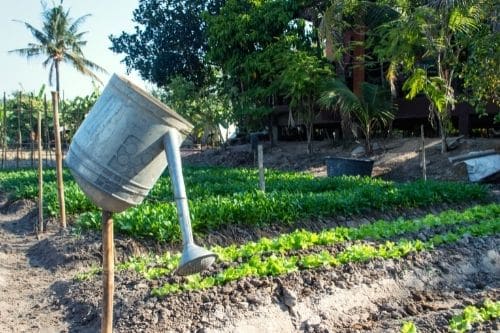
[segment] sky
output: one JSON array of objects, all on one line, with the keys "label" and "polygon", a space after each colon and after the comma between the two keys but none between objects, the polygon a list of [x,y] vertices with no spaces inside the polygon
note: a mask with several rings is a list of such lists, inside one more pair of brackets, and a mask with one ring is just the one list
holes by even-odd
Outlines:
[{"label": "sky", "polygon": [[[49,69],[43,67],[42,63],[45,58],[39,57],[28,60],[20,55],[7,52],[10,50],[27,47],[28,43],[35,41],[25,25],[14,20],[26,21],[38,29],[42,27],[41,18],[42,6],[40,0],[1,0],[2,8],[0,15],[0,95],[5,91],[8,95],[20,89],[29,92],[37,92],[43,84],[47,85],[46,93],[56,88],[49,86],[48,77]],[[132,18],[133,11],[138,5],[138,0],[64,0],[63,7],[70,10],[70,16],[74,19],[87,14],[92,14],[80,27],[80,31],[88,31],[84,38],[88,44],[82,49],[85,57],[106,69],[109,74],[97,73],[105,85],[112,73],[126,74],[126,65],[120,62],[126,55],[113,53],[109,48],[111,44],[108,35],[119,35],[123,31],[132,32],[134,25]],[[94,90],[90,77],[82,75],[70,66],[63,64],[60,69],[61,88],[65,98],[71,98],[88,95]],[[142,81],[136,73],[132,72],[129,77],[140,86],[147,88],[151,86]],[[57,5],[60,0],[46,0],[50,7],[54,1]]]}]

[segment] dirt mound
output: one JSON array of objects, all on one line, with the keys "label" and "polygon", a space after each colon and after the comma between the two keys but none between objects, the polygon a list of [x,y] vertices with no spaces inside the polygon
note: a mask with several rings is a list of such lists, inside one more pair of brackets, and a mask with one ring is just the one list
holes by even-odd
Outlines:
[{"label": "dirt mound", "polygon": [[[414,254],[400,260],[376,260],[361,264],[350,264],[336,268],[296,272],[279,278],[249,278],[205,291],[174,294],[162,299],[150,296],[149,291],[155,285],[132,273],[120,274],[116,282],[116,332],[140,331],[145,332],[173,331],[185,332],[399,332],[403,320],[412,320],[422,332],[446,332],[449,319],[467,304],[480,304],[485,298],[500,299],[498,275],[500,271],[499,237],[480,238],[465,238],[458,244],[447,246],[431,252]],[[82,327],[98,318],[100,295],[96,291],[100,286],[100,279],[95,279],[84,283],[69,285],[60,301],[68,308],[66,319]],[[488,324],[498,328],[498,321]]]},{"label": "dirt mound", "polygon": [[[349,157],[358,144],[336,145],[326,141],[318,141],[313,144],[313,154],[307,154],[307,144],[303,142],[280,142],[272,148],[268,142],[264,142],[264,164],[266,168],[270,168],[289,171],[308,171],[320,176],[326,176],[325,158],[330,156],[343,157]],[[389,180],[402,181],[408,181],[422,178],[421,157],[420,159],[421,140],[416,138],[406,138],[402,139],[388,139],[375,142],[375,153],[371,158],[375,161],[374,165],[373,176]],[[485,138],[462,139],[456,148],[445,154],[440,153],[440,140],[427,138],[426,143],[427,175],[429,179],[468,181],[468,175],[464,164],[453,165],[448,161],[449,157],[476,151],[500,148],[500,138]],[[196,150],[186,150],[182,151],[184,163],[190,165],[211,165],[231,167],[255,167],[254,155],[249,144],[200,151]]]}]

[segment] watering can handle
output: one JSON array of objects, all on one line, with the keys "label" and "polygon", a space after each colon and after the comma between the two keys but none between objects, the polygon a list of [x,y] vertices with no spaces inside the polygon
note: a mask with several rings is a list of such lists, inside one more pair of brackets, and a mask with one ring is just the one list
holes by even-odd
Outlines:
[{"label": "watering can handle", "polygon": [[183,244],[185,245],[193,243],[193,238],[186,191],[183,177],[180,153],[180,133],[174,128],[169,128],[168,132],[164,136],[163,141],[166,153],[168,166],[173,189],[175,202],[176,202],[180,225],[182,234]]}]

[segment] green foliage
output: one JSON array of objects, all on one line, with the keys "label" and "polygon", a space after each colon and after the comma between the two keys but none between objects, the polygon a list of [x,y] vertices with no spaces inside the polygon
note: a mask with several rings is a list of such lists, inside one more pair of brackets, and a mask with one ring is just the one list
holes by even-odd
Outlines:
[{"label": "green foliage", "polygon": [[[447,227],[451,229],[475,225],[481,222],[485,225],[497,223],[496,229],[498,233],[498,219],[500,215],[500,206],[496,204],[485,206],[477,206],[458,213],[452,210],[443,212],[437,215],[430,214],[422,218],[410,220],[399,219],[392,221],[381,220],[355,228],[340,227],[314,232],[303,230],[296,230],[290,233],[282,234],[273,239],[264,238],[239,245],[232,245],[224,247],[218,246],[212,247],[210,250],[218,255],[219,260],[230,265],[238,262],[251,261],[255,262],[256,258],[267,256],[281,257],[292,251],[305,250],[341,244],[352,241],[366,241],[371,240],[382,241],[420,232],[421,230],[432,231]],[[179,263],[182,253],[172,253],[167,251],[160,255],[151,254],[146,256],[133,257],[117,266],[118,270],[132,270],[142,275],[147,279],[157,279],[172,273]],[[322,266],[328,262],[326,258],[331,258],[329,254],[324,252],[320,255],[305,256],[300,259],[301,268],[313,268]],[[396,247],[394,243],[387,242],[381,254],[383,256],[396,256],[400,253],[411,250],[408,242],[402,242],[405,246]],[[363,249],[370,251],[370,249],[359,245],[344,254],[344,261],[349,257],[363,258]],[[99,272],[92,270],[82,275],[89,277]],[[433,238],[435,243],[442,242],[443,236]],[[422,249],[422,242],[415,248]],[[448,240],[452,239],[448,235]]]},{"label": "green foliage", "polygon": [[283,61],[286,65],[280,76],[280,88],[285,92],[286,97],[290,99],[290,108],[297,108],[306,127],[307,132],[308,150],[310,155],[312,152],[312,136],[313,124],[317,116],[317,112],[315,110],[316,102],[320,94],[322,82],[333,75],[329,66],[321,61],[317,56],[305,51],[297,51],[291,52],[284,57]]},{"label": "green foliage", "polygon": [[[233,104],[236,119],[241,127],[253,129],[262,128],[265,117],[271,112],[272,101],[282,94],[280,80],[287,65],[288,58],[293,56],[294,51],[311,51],[311,36],[303,19],[295,19],[294,14],[298,5],[293,2],[281,0],[277,1],[265,0],[259,1],[247,0],[243,1],[235,0],[227,0],[216,15],[205,15],[207,25],[208,59],[222,69],[225,88]],[[285,91],[283,95],[289,93]]]},{"label": "green foliage", "polygon": [[399,18],[384,25],[377,30],[381,36],[379,45],[375,47],[375,53],[381,61],[391,61],[387,78],[393,81],[397,78],[397,71],[400,67],[404,73],[410,76],[403,87],[409,92],[406,98],[413,98],[419,93],[424,93],[431,103],[431,115],[437,118],[442,138],[442,152],[446,152],[446,127],[450,112],[454,107],[456,99],[455,93],[452,83],[457,79],[461,64],[462,55],[470,41],[478,31],[482,20],[487,14],[488,10],[481,2],[456,1],[444,2],[438,2],[422,5],[402,12]]},{"label": "green foliage", "polygon": [[386,126],[394,117],[394,108],[388,91],[382,87],[368,83],[363,83],[360,97],[356,96],[344,83],[337,79],[327,81],[323,88],[323,92],[318,102],[325,107],[332,108],[338,108],[341,113],[350,114],[355,116],[365,137],[365,142],[366,150],[369,155],[372,151],[371,138],[377,126]]},{"label": "green foliage", "polygon": [[500,318],[500,301],[495,302],[488,299],[486,299],[481,307],[477,307],[472,305],[466,306],[463,312],[455,316],[453,316],[449,323],[449,328],[451,332],[458,333],[462,333],[467,332],[472,330],[474,324],[479,323],[486,321],[493,320]]},{"label": "green foliage", "polygon": [[[355,243],[348,246],[340,252],[333,254],[326,250],[303,255],[299,254],[290,256],[283,254],[272,253],[267,256],[261,256],[257,253],[247,253],[248,260],[244,260],[240,263],[235,262],[227,268],[204,277],[197,275],[190,277],[183,282],[166,284],[151,291],[154,296],[164,296],[173,292],[204,289],[219,285],[223,285],[229,282],[251,276],[255,277],[284,275],[297,270],[310,269],[328,266],[333,267],[350,263],[369,261],[376,258],[385,259],[395,259],[404,257],[411,253],[429,250],[438,245],[457,242],[463,235],[470,234],[479,237],[500,233],[500,220],[497,215],[495,219],[481,220],[474,224],[462,226],[455,230],[442,234],[437,234],[428,241],[402,239],[396,242],[387,241],[381,244],[375,245],[365,242]],[[498,315],[498,305],[490,306],[486,312],[490,316]],[[269,240],[263,239],[263,243],[269,243]]]},{"label": "green foliage", "polygon": [[404,323],[401,328],[400,333],[418,333],[417,327],[416,326],[413,322],[409,321]]},{"label": "green foliage", "polygon": [[61,61],[69,64],[82,74],[87,75],[100,82],[100,80],[93,71],[98,71],[105,72],[105,70],[96,64],[84,57],[82,47],[86,45],[86,41],[83,38],[87,32],[80,32],[79,28],[91,14],[87,14],[76,19],[70,18],[70,11],[64,9],[61,1],[59,5],[53,4],[53,8],[47,8],[45,3],[42,2],[43,7],[42,18],[42,28],[38,29],[29,23],[20,21],[29,31],[32,35],[35,41],[24,48],[9,51],[26,57],[29,59],[40,56],[47,56],[42,66],[47,67],[50,63],[49,74],[49,81],[52,85],[53,73],[56,77],[56,90],[60,92],[59,81],[59,65]]},{"label": "green foliage", "polygon": [[[42,121],[52,123],[52,117],[46,120],[43,114],[44,106],[44,100],[43,98],[44,90],[43,86],[38,94],[19,91],[14,91],[10,96],[6,95],[6,102],[5,106],[6,110],[6,144],[12,147],[18,144],[19,140],[23,144],[30,142],[33,133],[35,129],[38,112],[42,112]],[[1,114],[0,118],[3,118],[4,112],[2,104],[0,114]],[[3,130],[3,122],[0,126]]]},{"label": "green foliage", "polygon": [[188,120],[194,125],[194,129],[191,134],[195,142],[205,142],[209,136],[214,137],[213,141],[219,142],[223,139],[220,134],[219,125],[228,126],[231,119],[231,111],[229,99],[222,91],[219,87],[219,80],[213,73],[209,81],[205,82],[201,87],[196,87],[195,84],[180,76],[173,78],[165,89],[160,89],[154,92],[164,103],[170,106],[177,112]]},{"label": "green foliage", "polygon": [[[468,56],[464,64],[460,73],[460,78],[463,79],[463,84],[466,92],[463,97],[467,101],[476,107],[476,111],[480,114],[485,114],[487,102],[491,102],[498,107],[500,107],[500,79],[498,73],[500,66],[500,34],[491,32],[490,24],[482,27],[481,32],[474,36],[474,38],[469,39]],[[500,117],[499,113],[496,117]]]},{"label": "green foliage", "polygon": [[205,38],[206,24],[202,16],[205,11],[212,13],[217,12],[223,1],[219,0],[170,0],[166,1],[160,0],[140,0],[138,5],[133,14],[133,20],[136,24],[132,33],[123,32],[118,36],[109,36],[112,43],[111,51],[125,54],[124,61],[129,71],[134,70],[138,71],[142,78],[151,81],[161,87],[169,84],[174,77],[181,76],[198,86],[202,86],[208,72],[204,56],[206,52],[207,43]]},{"label": "green foliage", "polygon": [[[401,184],[368,178],[352,177],[317,178],[299,173],[268,171],[267,180],[268,193],[263,193],[257,190],[258,178],[256,170],[215,168],[185,168],[186,181],[194,231],[200,233],[208,232],[230,224],[259,226],[275,223],[292,224],[301,219],[318,218],[338,215],[357,214],[370,209],[381,211],[401,207],[410,208],[445,202],[450,203],[466,200],[483,200],[488,193],[483,186],[459,183],[428,181],[419,181]],[[114,216],[117,231],[136,237],[154,238],[159,241],[176,241],[180,239],[180,235],[169,177],[161,177],[144,203]],[[76,215],[81,214],[77,220],[77,225],[82,228],[100,229],[101,218],[98,210],[83,193],[72,179],[69,172],[64,172],[67,214]],[[11,198],[37,198],[36,172],[32,170],[0,172],[0,190],[11,194]],[[44,187],[46,211],[49,216],[56,216],[58,212],[58,204],[54,170],[45,170],[44,179]]]},{"label": "green foliage", "polygon": [[99,97],[101,93],[96,85],[93,92],[89,95],[83,96],[78,96],[71,100],[62,100],[60,104],[61,119],[61,123],[65,128],[68,132],[68,138],[72,138],[76,132],[78,128],[83,121],[85,117],[94,105]]}]

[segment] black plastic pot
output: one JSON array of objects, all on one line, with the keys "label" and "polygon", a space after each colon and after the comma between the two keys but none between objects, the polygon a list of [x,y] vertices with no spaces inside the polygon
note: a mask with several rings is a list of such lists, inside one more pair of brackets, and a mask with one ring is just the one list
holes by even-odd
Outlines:
[{"label": "black plastic pot", "polygon": [[327,157],[326,160],[327,171],[327,175],[330,177],[345,175],[350,175],[371,176],[372,171],[373,167],[374,161],[370,159],[357,159],[351,158],[331,157]]}]

